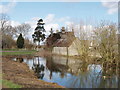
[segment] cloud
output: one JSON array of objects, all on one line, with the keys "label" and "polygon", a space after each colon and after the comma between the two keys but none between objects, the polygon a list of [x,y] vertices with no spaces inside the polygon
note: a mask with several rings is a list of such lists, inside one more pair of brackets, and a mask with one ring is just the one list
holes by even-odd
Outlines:
[{"label": "cloud", "polygon": [[66,26],[72,26],[74,23],[75,22],[67,21],[65,23]]},{"label": "cloud", "polygon": [[55,15],[56,14],[49,14],[44,18],[45,26],[46,31],[50,31],[51,28],[53,28],[54,33],[55,31],[60,29],[62,27],[60,26],[64,24],[64,25],[66,24],[64,23],[70,20],[70,17],[67,16],[65,17],[56,18]]},{"label": "cloud", "polygon": [[[80,2],[85,0],[15,0],[18,2]],[[11,0],[2,0],[3,2],[7,2]]]},{"label": "cloud", "polygon": [[55,15],[53,14],[49,14],[45,17],[44,22],[47,24],[49,24],[54,22],[55,20]]},{"label": "cloud", "polygon": [[[46,34],[49,35],[50,33],[50,29],[53,28],[53,31],[56,32],[56,30],[59,30],[61,26],[60,27],[61,23],[64,24],[66,24],[64,23],[70,20],[70,17],[67,16],[65,17],[56,18],[55,15],[56,14],[47,14],[49,15],[45,16],[45,18],[43,18],[44,23],[45,21],[45,27],[44,25],[46,32]],[[34,33],[34,30],[37,25],[36,26],[38,19],[39,21],[40,17],[35,17],[31,18],[31,20],[24,22],[30,24],[32,28],[32,29],[31,33]]]},{"label": "cloud", "polygon": [[49,35],[50,33],[50,29],[52,28],[55,33],[57,31],[54,31],[59,29],[59,24],[55,23],[51,23],[53,24],[49,24],[45,25],[46,34]]},{"label": "cloud", "polygon": [[[46,35],[47,37],[50,33],[50,29],[53,28],[53,31],[56,32],[56,30],[60,30],[62,26],[63,24],[63,26],[67,27],[67,31],[72,31],[73,26],[74,28],[75,36],[79,37],[80,28],[79,30],[80,26],[80,24],[78,23],[74,23],[76,22],[71,21],[70,17],[63,17],[57,18],[56,19],[55,14],[49,14],[44,18],[43,19],[45,23],[45,27],[44,25],[46,31]],[[32,40],[32,34],[34,33],[34,29],[35,29],[37,25],[36,26],[38,19],[39,21],[40,17],[35,17],[31,18],[29,21],[23,22],[25,23],[30,24],[31,28],[31,30],[27,36],[25,36],[31,40]],[[87,29],[87,33],[88,31],[90,35],[93,29],[93,26],[92,25],[88,25],[82,24],[83,31],[84,29],[86,31]],[[11,21],[10,24],[14,27],[21,24],[20,23],[20,22],[15,21]],[[62,25],[61,24],[62,22]]]},{"label": "cloud", "polygon": [[93,25],[89,24],[87,25],[83,23],[82,24],[69,21],[66,21],[65,24],[67,27],[67,31],[72,31],[72,29],[74,29],[74,33],[76,37],[80,37],[80,32],[82,31],[86,32],[86,33],[88,37],[92,35],[93,33],[94,28]]},{"label": "cloud", "polygon": [[[72,31],[73,26],[74,27],[75,33],[75,35],[79,37],[79,30],[80,32],[79,27],[80,27],[79,23],[72,22],[70,17],[63,17],[57,18],[56,19],[55,14],[49,14],[44,18],[43,19],[45,23],[45,27],[44,25],[46,31],[46,35],[47,37],[50,33],[50,29],[53,28],[53,31],[56,32],[56,30],[60,30],[62,26],[62,25],[66,27],[67,27],[67,31]],[[36,26],[38,19],[39,21],[40,17],[34,17],[32,18],[28,21],[24,22],[30,24],[31,28],[32,28],[31,31],[31,33],[30,31],[28,36],[30,40],[31,38],[32,40],[32,35],[34,32],[34,30],[37,25]],[[83,23],[82,28],[83,26],[83,30],[88,30],[86,31],[90,33],[91,31],[92,29],[93,31],[93,26],[91,25],[84,25]],[[13,22],[12,20],[13,24],[11,25],[15,26],[13,25],[17,25],[20,23],[18,22]]]},{"label": "cloud", "polygon": [[11,26],[15,27],[19,25],[20,25],[20,23],[16,21],[10,21]]},{"label": "cloud", "polygon": [[[56,32],[56,30],[60,30],[62,26],[62,25],[66,27],[67,27],[67,31],[72,31],[73,26],[74,27],[76,36],[80,36],[79,35],[78,31],[79,33],[79,27],[80,27],[79,23],[74,23],[76,22],[71,21],[71,18],[67,16],[65,17],[56,18],[55,15],[56,14],[49,14],[44,18],[43,19],[45,23],[46,36],[47,35],[51,34],[50,33],[50,29],[53,28],[53,31]],[[25,23],[28,23],[32,26],[33,30],[31,33],[33,33],[35,28],[37,25],[36,26],[37,21],[41,18],[37,17],[33,17],[35,18],[32,18],[32,20]],[[82,25],[83,29],[84,30],[90,34],[91,34],[92,30],[93,30],[93,26],[91,25],[83,25],[85,24]]]},{"label": "cloud", "polygon": [[[43,19],[45,23],[45,26],[44,27],[46,31],[46,35],[49,35],[51,33],[49,32],[52,27],[54,30],[55,30],[59,28],[59,27],[58,23],[55,23],[55,19],[54,14],[49,14],[44,18]],[[38,19],[39,21],[40,17],[35,17],[31,18],[31,20],[24,22],[29,24],[30,24],[30,25],[32,29],[30,33],[28,34],[32,35],[34,32],[34,30],[37,25],[36,26]],[[32,38],[33,37],[31,37],[31,38]]]},{"label": "cloud", "polygon": [[66,17],[62,17],[56,20],[59,22],[71,21],[70,20],[71,18],[67,16]]},{"label": "cloud", "polygon": [[113,14],[117,12],[118,12],[118,4],[117,0],[109,0],[109,2],[106,1],[108,0],[101,0],[103,6],[107,8],[108,10],[108,14]]},{"label": "cloud", "polygon": [[[20,23],[20,22],[15,21],[11,20],[13,21],[7,21],[5,25],[7,26],[12,25],[10,26],[15,27],[21,24]],[[1,26],[1,25],[0,24],[0,26]]]},{"label": "cloud", "polygon": [[12,0],[12,1],[5,5],[2,5],[1,3],[0,8],[0,13],[9,13],[16,5],[16,4],[15,0]]}]

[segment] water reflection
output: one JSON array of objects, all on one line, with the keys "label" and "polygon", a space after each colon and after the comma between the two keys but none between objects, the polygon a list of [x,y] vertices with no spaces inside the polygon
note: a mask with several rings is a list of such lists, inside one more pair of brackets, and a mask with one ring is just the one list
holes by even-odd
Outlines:
[{"label": "water reflection", "polygon": [[43,79],[44,75],[45,66],[42,64],[40,64],[40,62],[39,57],[36,58],[38,59],[37,62],[38,60],[37,64],[33,58],[33,64],[32,69],[37,77],[41,79]]},{"label": "water reflection", "polygon": [[[60,85],[64,86],[68,88],[120,88],[120,62],[115,61],[111,62],[105,62],[100,64],[96,64],[88,63],[87,62],[82,60],[69,58],[65,57],[51,56],[53,57],[48,57],[44,58],[40,57],[35,57],[32,59],[24,59],[23,58],[23,62],[27,63],[31,70],[32,69],[34,71],[36,76],[40,79],[42,79],[48,82],[54,82],[59,84]],[[18,59],[18,61],[22,60],[22,59]]]},{"label": "water reflection", "polygon": [[[103,71],[102,70],[102,74],[101,78],[102,76],[102,81],[100,82],[104,83],[106,83],[101,86],[102,87],[115,88],[116,87],[120,88],[120,62],[118,61],[112,60],[114,61],[108,61],[103,63],[102,67]],[[107,86],[108,85],[110,86]]]},{"label": "water reflection", "polygon": [[16,61],[22,63],[23,62],[23,58],[16,58]]},{"label": "water reflection", "polygon": [[50,57],[46,57],[46,65],[50,72],[49,78],[52,79],[52,73],[54,72],[58,73],[56,72],[60,72],[61,79],[62,78],[63,78],[68,69],[68,66],[67,65],[63,65],[59,63],[55,63],[53,60],[53,57],[48,58]]}]

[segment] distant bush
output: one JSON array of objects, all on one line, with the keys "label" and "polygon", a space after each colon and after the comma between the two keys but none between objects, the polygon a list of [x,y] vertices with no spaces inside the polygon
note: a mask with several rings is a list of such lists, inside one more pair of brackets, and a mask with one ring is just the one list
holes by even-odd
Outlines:
[{"label": "distant bush", "polygon": [[24,48],[31,50],[34,46],[34,44],[28,39],[24,39]]},{"label": "distant bush", "polygon": [[2,43],[0,47],[4,48],[2,49],[9,48],[15,48],[15,40],[13,40],[11,36],[3,34],[2,37],[1,43],[2,41]]}]

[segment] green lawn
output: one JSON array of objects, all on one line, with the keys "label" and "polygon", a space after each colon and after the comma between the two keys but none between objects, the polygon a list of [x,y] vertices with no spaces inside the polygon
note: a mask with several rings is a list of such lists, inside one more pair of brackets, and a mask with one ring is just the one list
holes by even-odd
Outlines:
[{"label": "green lawn", "polygon": [[2,53],[3,57],[5,55],[31,55],[35,54],[36,51],[34,50],[24,50],[12,49],[4,49],[3,51],[2,49]]},{"label": "green lawn", "polygon": [[14,83],[10,81],[4,79],[4,80],[1,79],[3,74],[4,76],[5,74],[4,73],[2,74],[0,73],[0,82],[1,86],[3,83],[3,87],[4,86],[7,88],[22,88],[22,86]]},{"label": "green lawn", "polygon": [[[8,55],[34,55],[36,52],[36,50],[27,50],[13,49],[4,49],[0,51],[0,55],[2,53],[3,56]],[[10,88],[22,88],[22,86],[14,83],[10,81],[6,80],[0,80],[0,84],[1,82],[5,87]]]},{"label": "green lawn", "polygon": [[1,80],[2,84],[8,88],[22,88],[22,86],[14,83],[10,81],[6,80]]}]

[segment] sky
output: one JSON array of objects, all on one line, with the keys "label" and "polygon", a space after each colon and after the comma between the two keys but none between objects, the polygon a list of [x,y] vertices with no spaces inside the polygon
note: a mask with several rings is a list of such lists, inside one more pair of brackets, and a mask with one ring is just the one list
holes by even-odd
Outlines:
[{"label": "sky", "polygon": [[70,1],[64,2],[28,2],[30,1],[24,2],[1,2],[0,5],[0,13],[5,13],[9,15],[10,16],[11,24],[12,26],[16,26],[21,24],[23,23],[27,23],[31,25],[32,29],[30,33],[31,35],[34,31],[34,29],[36,26],[37,21],[41,18],[42,18],[45,23],[45,28],[48,34],[50,30],[50,28],[53,28],[54,31],[58,29],[58,30],[63,26],[67,27],[68,26],[72,26],[70,25],[76,24],[76,25],[81,22],[84,22],[85,25],[83,26],[87,27],[87,25],[90,29],[92,27],[102,20],[105,20],[118,23],[118,3],[116,2],[103,2],[103,0],[102,0],[98,2],[68,2]]}]

